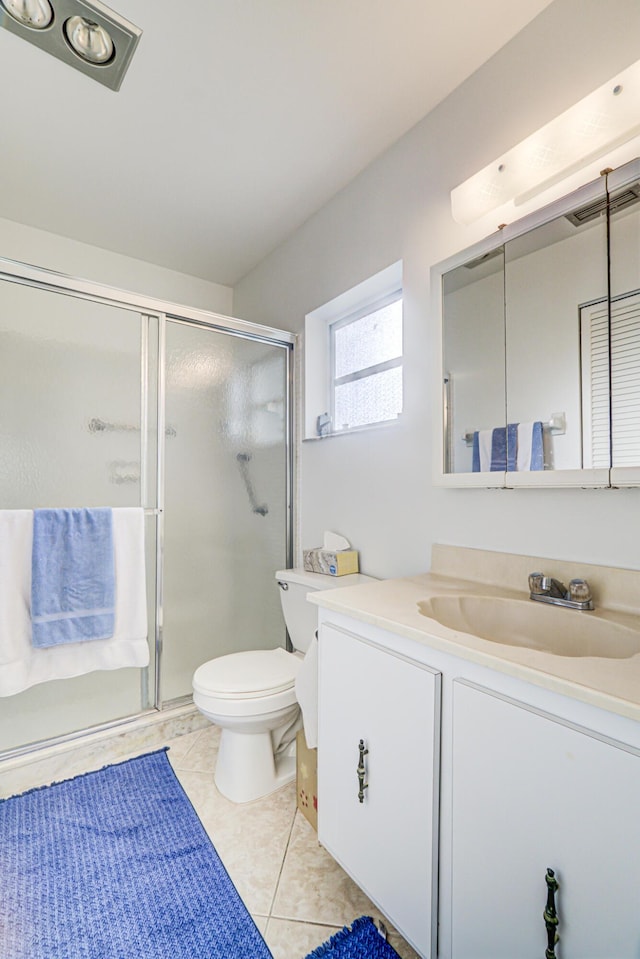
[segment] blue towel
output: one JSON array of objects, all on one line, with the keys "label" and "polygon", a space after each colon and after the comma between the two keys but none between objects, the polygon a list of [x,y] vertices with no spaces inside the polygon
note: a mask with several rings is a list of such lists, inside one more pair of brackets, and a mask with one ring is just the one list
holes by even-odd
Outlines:
[{"label": "blue towel", "polygon": [[517,453],[518,431],[518,424],[507,424],[507,471],[513,471],[517,470]]},{"label": "blue towel", "polygon": [[475,431],[473,434],[472,463],[472,472],[480,472],[480,460],[479,437],[479,432]]},{"label": "blue towel", "polygon": [[[504,471],[507,467],[507,454],[510,462],[515,462],[516,450],[515,442],[512,436],[512,429],[511,425],[507,428],[501,427],[483,431],[475,431],[473,435],[472,464],[472,472],[497,471]],[[490,448],[487,440],[490,433]],[[484,443],[481,439],[481,433],[484,438]]]},{"label": "blue towel", "polygon": [[112,637],[115,626],[115,572],[111,508],[93,509],[43,509],[34,511],[32,563],[31,614],[32,624],[32,645],[37,648]]},{"label": "blue towel", "polygon": [[507,432],[506,427],[493,428],[492,435],[491,460],[490,471],[505,471],[507,466]]},{"label": "blue towel", "polygon": [[533,422],[532,437],[531,461],[530,470],[544,470],[543,432],[543,425],[541,421]]}]

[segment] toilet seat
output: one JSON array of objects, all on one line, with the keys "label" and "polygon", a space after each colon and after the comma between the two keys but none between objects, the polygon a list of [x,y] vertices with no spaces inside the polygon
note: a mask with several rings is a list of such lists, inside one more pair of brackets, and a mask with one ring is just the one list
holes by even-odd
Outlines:
[{"label": "toilet seat", "polygon": [[234,653],[219,657],[203,664],[196,671],[193,678],[194,693],[220,700],[245,700],[276,696],[293,690],[296,677],[302,658],[279,647],[270,650],[257,650]]}]

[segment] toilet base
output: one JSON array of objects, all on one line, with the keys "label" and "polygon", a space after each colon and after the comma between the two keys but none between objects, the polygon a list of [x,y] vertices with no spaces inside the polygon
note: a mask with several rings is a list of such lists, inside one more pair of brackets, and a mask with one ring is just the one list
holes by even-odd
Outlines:
[{"label": "toilet base", "polygon": [[259,733],[245,733],[223,727],[214,777],[214,781],[220,793],[232,802],[243,803],[255,800],[266,796],[295,779],[296,773],[295,738],[291,744],[274,756],[273,738],[270,731]]}]

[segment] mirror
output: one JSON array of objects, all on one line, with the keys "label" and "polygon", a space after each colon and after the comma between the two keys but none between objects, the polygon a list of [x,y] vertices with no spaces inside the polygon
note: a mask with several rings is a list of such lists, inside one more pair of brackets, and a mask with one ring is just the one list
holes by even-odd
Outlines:
[{"label": "mirror", "polygon": [[[608,468],[608,443],[604,442],[601,405],[589,402],[592,385],[597,399],[608,396],[608,370],[603,366],[592,384],[593,351],[602,347],[602,336],[606,338],[607,300],[607,246],[606,193],[603,181],[601,196],[505,243],[506,357],[507,422],[526,426],[517,430],[517,452],[509,458],[513,471],[540,470],[579,470],[597,467]],[[529,424],[541,424],[536,430]]]},{"label": "mirror", "polygon": [[[613,186],[610,203],[610,259],[611,305],[610,316],[611,338],[611,462],[614,472],[612,480],[622,485],[627,481],[624,474],[631,468],[640,466],[640,181],[636,181],[617,189]],[[638,482],[640,478],[631,476],[629,481]]]},{"label": "mirror", "polygon": [[640,160],[636,160],[505,229],[498,235],[434,268],[434,287],[442,320],[443,368],[443,469],[446,485],[517,486],[566,485],[591,486],[640,484]]},{"label": "mirror", "polygon": [[443,280],[443,357],[444,361],[443,396],[446,472],[454,473],[485,472],[503,472],[506,467],[497,455],[480,458],[479,444],[473,440],[476,432],[505,424],[505,324],[504,301],[504,253],[501,246],[445,274]]}]

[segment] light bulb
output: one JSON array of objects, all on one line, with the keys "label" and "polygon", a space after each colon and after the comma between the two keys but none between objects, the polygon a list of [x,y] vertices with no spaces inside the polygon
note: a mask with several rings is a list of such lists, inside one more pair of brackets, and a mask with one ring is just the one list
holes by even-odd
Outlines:
[{"label": "light bulb", "polygon": [[12,18],[23,25],[39,30],[44,29],[50,25],[53,20],[53,10],[48,0],[1,0],[1,4]]},{"label": "light bulb", "polygon": [[99,24],[80,16],[74,16],[65,21],[64,28],[66,37],[71,47],[78,56],[87,61],[94,64],[105,64],[112,60],[115,52],[114,44],[108,32]]}]

